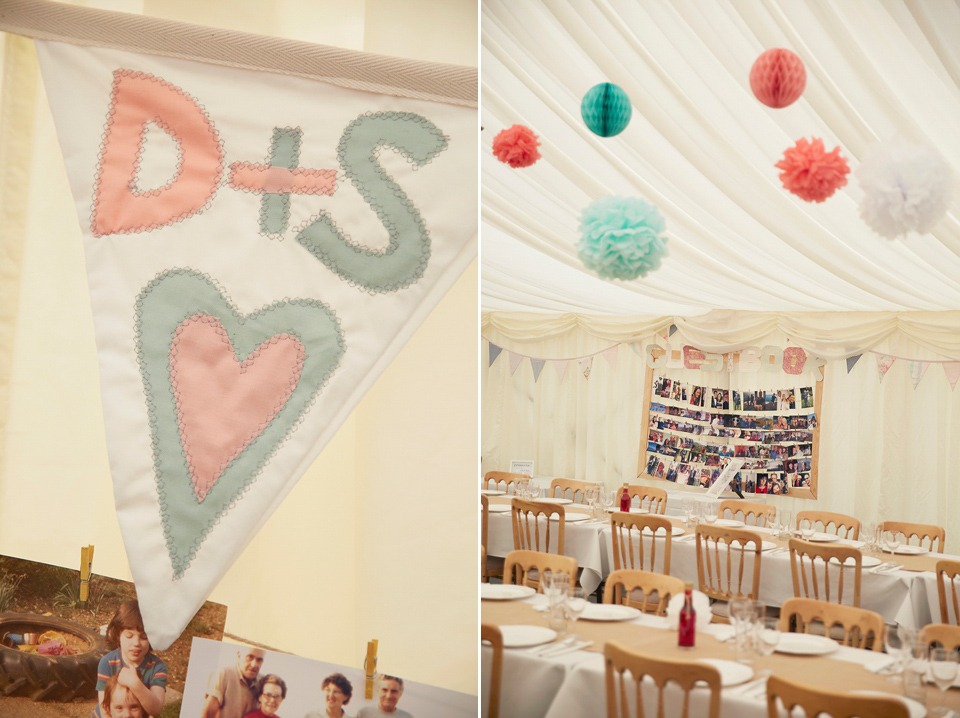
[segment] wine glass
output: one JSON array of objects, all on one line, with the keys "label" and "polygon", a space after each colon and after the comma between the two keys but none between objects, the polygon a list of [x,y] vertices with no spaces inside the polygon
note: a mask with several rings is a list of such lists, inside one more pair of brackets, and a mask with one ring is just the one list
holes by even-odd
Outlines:
[{"label": "wine glass", "polygon": [[[756,635],[755,640],[757,653],[765,657],[764,663],[769,665],[769,658],[773,653],[779,643],[781,635],[778,618],[761,618],[756,624]],[[773,672],[768,667],[759,672],[758,678],[765,678],[770,676]]]},{"label": "wine glass", "polygon": [[958,651],[944,648],[931,648],[929,652],[929,664],[931,677],[941,691],[941,705],[937,715],[943,716],[947,715],[947,709],[943,704],[946,692],[952,685],[958,673]]},{"label": "wine glass", "polygon": [[681,508],[685,517],[685,524],[688,528],[692,523],[692,515],[694,508],[694,502],[692,497],[688,496],[684,496],[681,500]]},{"label": "wine glass", "polygon": [[738,661],[746,663],[751,662],[754,651],[755,632],[753,628],[758,619],[761,609],[759,602],[745,597],[732,597],[728,603],[730,617],[735,630],[735,640],[732,648],[736,652]]},{"label": "wine glass", "polygon": [[884,646],[886,651],[894,660],[894,664],[891,668],[891,674],[887,680],[891,682],[900,682],[903,667],[908,656],[908,652],[916,635],[904,626],[899,625],[887,626],[884,635]]},{"label": "wine glass", "polygon": [[718,517],[718,505],[713,501],[708,501],[703,504],[704,510],[704,520],[710,525],[714,524]]},{"label": "wine glass", "polygon": [[901,541],[899,532],[895,531],[883,531],[882,535],[883,545],[886,550],[891,553],[896,553],[897,549],[900,547]]},{"label": "wine glass", "polygon": [[567,616],[570,621],[570,639],[577,640],[575,632],[576,622],[583,613],[587,607],[588,601],[588,596],[585,590],[581,587],[575,587],[570,591],[565,603],[565,609]]},{"label": "wine glass", "polygon": [[791,511],[787,509],[780,509],[778,513],[778,524],[779,528],[778,537],[782,539],[788,539],[791,533],[792,517]]},{"label": "wine glass", "polygon": [[807,518],[805,518],[800,521],[799,528],[802,538],[809,541],[812,537],[814,533],[814,524],[812,520]]}]

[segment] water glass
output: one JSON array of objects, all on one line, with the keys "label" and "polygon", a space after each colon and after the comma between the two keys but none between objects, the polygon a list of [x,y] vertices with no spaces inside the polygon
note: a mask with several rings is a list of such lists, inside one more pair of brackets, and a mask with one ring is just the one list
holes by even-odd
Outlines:
[{"label": "water glass", "polygon": [[884,634],[884,646],[886,651],[895,661],[891,676],[887,680],[893,682],[900,682],[907,662],[912,653],[913,648],[916,644],[916,632],[900,624],[886,627]]},{"label": "water glass", "polygon": [[571,632],[575,632],[576,623],[587,607],[588,601],[588,597],[586,591],[581,587],[575,587],[569,594],[564,605],[567,617],[571,623]]},{"label": "water glass", "polygon": [[[775,618],[766,618],[760,617],[754,625],[756,633],[755,640],[757,654],[769,659],[775,650],[779,642],[781,635],[779,624],[779,620]],[[764,669],[761,674],[768,677],[773,672],[769,669]],[[765,663],[770,663],[766,659]]]},{"label": "water glass", "polygon": [[716,502],[711,500],[702,503],[703,511],[703,519],[709,526],[715,523],[718,517],[718,506]]},{"label": "water glass", "polygon": [[900,546],[901,540],[899,532],[895,531],[882,531],[883,548],[891,553],[895,553]]},{"label": "water glass", "polygon": [[915,700],[922,704],[926,703],[926,693],[925,678],[928,671],[927,649],[924,645],[917,644],[907,651],[907,658],[903,665],[903,671],[902,675],[904,694],[907,698]]},{"label": "water glass", "polygon": [[814,522],[807,518],[805,518],[800,521],[799,526],[801,537],[805,540],[810,540],[814,533]]},{"label": "water glass", "polygon": [[681,506],[685,519],[685,526],[690,527],[695,523],[692,518],[695,510],[695,504],[693,498],[689,496],[684,496],[681,500]]},{"label": "water glass", "polygon": [[752,663],[754,655],[757,649],[756,642],[757,635],[756,628],[763,606],[757,601],[747,598],[739,597],[730,599],[728,606],[731,622],[735,630],[735,642],[733,647],[736,653],[738,662]]},{"label": "water glass", "polygon": [[778,526],[779,530],[778,534],[778,538],[782,539],[786,539],[790,538],[792,531],[792,512],[787,509],[780,509],[778,512]]}]

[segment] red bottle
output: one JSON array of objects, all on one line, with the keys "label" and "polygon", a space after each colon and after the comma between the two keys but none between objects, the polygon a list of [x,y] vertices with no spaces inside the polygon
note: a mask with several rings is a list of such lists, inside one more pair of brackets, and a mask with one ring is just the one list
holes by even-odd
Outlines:
[{"label": "red bottle", "polygon": [[692,583],[686,581],[685,588],[685,595],[684,604],[679,616],[678,639],[678,646],[683,647],[694,647],[695,643],[696,621],[696,612],[693,605],[692,588]]},{"label": "red bottle", "polygon": [[620,512],[629,512],[630,508],[631,500],[628,489],[628,484],[625,483],[623,486],[621,495],[620,496]]}]

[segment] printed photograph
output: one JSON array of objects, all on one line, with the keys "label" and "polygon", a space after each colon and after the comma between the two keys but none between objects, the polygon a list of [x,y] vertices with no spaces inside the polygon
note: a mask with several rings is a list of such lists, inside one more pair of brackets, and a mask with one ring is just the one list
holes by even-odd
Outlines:
[{"label": "printed photograph", "polygon": [[133,694],[126,688],[116,686],[118,673],[131,670],[149,697],[149,715],[170,718],[179,716],[193,637],[200,637],[216,643],[222,639],[227,607],[210,601],[204,603],[178,640],[166,650],[154,652],[145,634],[133,583],[82,571],[0,555],[0,680],[0,716],[15,718],[85,718],[110,716],[98,705],[105,699],[126,703]]}]

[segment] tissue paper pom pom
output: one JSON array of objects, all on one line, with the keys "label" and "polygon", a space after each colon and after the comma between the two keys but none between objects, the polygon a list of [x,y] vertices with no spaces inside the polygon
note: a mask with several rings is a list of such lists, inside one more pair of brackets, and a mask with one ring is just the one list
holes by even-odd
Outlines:
[{"label": "tissue paper pom pom", "polygon": [[584,95],[581,105],[581,115],[587,127],[596,134],[602,137],[609,137],[617,135],[625,129],[629,122],[632,114],[632,109],[628,95],[617,85],[610,83],[602,83],[593,87]]},{"label": "tissue paper pom pom", "polygon": [[751,89],[760,102],[774,108],[780,108],[788,106],[798,99],[805,88],[806,73],[803,61],[794,53],[784,48],[774,48],[762,53],[753,64],[749,77]]},{"label": "tissue paper pom pom", "polygon": [[846,175],[851,172],[846,159],[839,154],[840,148],[836,147],[832,152],[825,152],[822,139],[816,138],[809,142],[802,137],[795,145],[784,152],[784,158],[774,166],[784,171],[779,176],[785,189],[795,194],[805,201],[822,202],[847,183]]},{"label": "tissue paper pom pom", "polygon": [[663,257],[667,255],[664,219],[656,207],[640,198],[607,197],[599,199],[587,206],[583,213],[580,226],[581,238],[578,248],[578,255],[586,267],[596,272],[600,277],[631,280],[658,268]]},{"label": "tissue paper pom pom", "polygon": [[888,144],[877,144],[870,148],[855,174],[864,193],[860,206],[860,215],[867,225],[883,237],[892,239],[912,231],[923,233],[929,232],[945,214],[950,203],[952,190],[952,173],[946,160],[935,150],[898,139]]},{"label": "tissue paper pom pom", "polygon": [[522,125],[516,124],[503,130],[496,135],[493,141],[492,147],[494,155],[501,161],[515,168],[529,167],[542,157],[538,151],[539,139],[531,129]]}]

